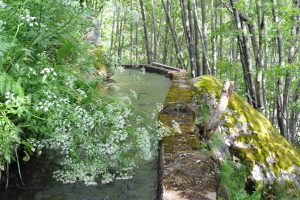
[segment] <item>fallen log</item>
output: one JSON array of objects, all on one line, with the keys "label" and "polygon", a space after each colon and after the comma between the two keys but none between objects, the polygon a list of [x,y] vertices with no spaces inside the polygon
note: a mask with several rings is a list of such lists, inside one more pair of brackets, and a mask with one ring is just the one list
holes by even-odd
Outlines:
[{"label": "fallen log", "polygon": [[209,140],[213,135],[215,131],[219,125],[222,117],[226,109],[229,102],[229,100],[234,88],[234,83],[230,81],[225,81],[225,82],[221,91],[221,94],[220,98],[219,103],[213,114],[210,119],[205,129],[206,139],[208,139]]}]

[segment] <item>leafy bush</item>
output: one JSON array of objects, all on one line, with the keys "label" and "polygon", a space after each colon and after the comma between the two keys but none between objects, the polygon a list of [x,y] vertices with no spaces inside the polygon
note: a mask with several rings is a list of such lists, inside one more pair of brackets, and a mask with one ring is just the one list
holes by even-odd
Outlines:
[{"label": "leafy bush", "polygon": [[0,0],[0,24],[0,126],[0,170],[5,172],[10,163],[18,160],[17,151],[22,150],[24,154],[23,160],[27,160],[35,153],[39,153],[45,149],[52,149],[57,152],[61,162],[61,168],[53,174],[56,179],[65,182],[83,181],[87,184],[96,184],[95,178],[101,175],[103,184],[110,182],[117,178],[131,178],[136,159],[151,159],[156,139],[165,133],[161,130],[157,131],[155,126],[144,127],[141,118],[133,116],[132,111],[128,103],[128,97],[124,97],[122,101],[103,96],[99,93],[96,86],[100,80],[95,76],[95,66],[100,59],[95,57],[91,50],[93,47],[87,42],[82,41],[82,36],[91,22],[88,17],[90,13],[81,9],[76,1],[62,1],[8,0],[4,2]]}]

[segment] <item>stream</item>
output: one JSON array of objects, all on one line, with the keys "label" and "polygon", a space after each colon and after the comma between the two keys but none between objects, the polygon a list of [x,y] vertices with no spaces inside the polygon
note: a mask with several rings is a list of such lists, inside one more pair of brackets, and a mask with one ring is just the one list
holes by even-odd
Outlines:
[{"label": "stream", "polygon": [[[52,178],[52,174],[57,165],[47,154],[43,154],[38,158],[32,158],[30,161],[21,163],[21,171],[24,185],[21,183],[16,165],[12,171],[9,186],[6,192],[0,190],[0,200],[153,200],[156,198],[157,180],[157,157],[150,161],[139,162],[139,166],[135,171],[134,179],[128,180],[118,180],[112,183],[103,185],[99,182],[97,186],[87,186],[82,183],[70,184],[65,184],[56,181]],[[171,83],[171,81],[163,76],[151,73],[142,74],[139,70],[128,70],[119,73],[112,77],[113,81],[109,83],[102,84],[100,88],[104,93],[117,97],[122,94],[130,96],[131,90],[136,91],[138,98],[131,101],[135,105],[136,115],[144,114],[153,111],[159,103],[163,104]]]}]

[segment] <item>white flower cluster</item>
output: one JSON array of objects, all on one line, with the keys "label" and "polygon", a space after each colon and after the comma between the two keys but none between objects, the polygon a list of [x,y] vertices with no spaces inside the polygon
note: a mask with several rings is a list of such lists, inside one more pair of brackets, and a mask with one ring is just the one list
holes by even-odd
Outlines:
[{"label": "white flower cluster", "polygon": [[49,91],[47,91],[43,94],[45,95],[45,99],[39,102],[36,108],[37,111],[48,112],[50,108],[54,107],[56,104],[56,106],[58,105],[60,101],[58,99],[57,101],[57,96],[53,93]]},{"label": "white flower cluster", "polygon": [[75,83],[76,79],[74,76],[68,76],[66,82],[65,83],[68,87],[73,88],[75,87]]},{"label": "white flower cluster", "polygon": [[6,92],[5,95],[5,101],[6,99],[5,104],[7,105],[15,107],[19,107],[26,103],[26,100],[25,99],[15,95],[14,93],[10,92]]},{"label": "white flower cluster", "polygon": [[85,91],[80,89],[76,89],[77,93],[78,92],[80,100],[87,98],[86,92]]},{"label": "white flower cluster", "polygon": [[[30,15],[30,11],[27,9],[26,9],[22,12],[24,13],[20,15],[20,19],[24,22],[28,24],[31,27],[33,27],[39,24],[36,21],[36,17]],[[24,25],[24,23],[21,23],[21,25]]]},{"label": "white flower cluster", "polygon": [[[77,103],[73,103],[67,98],[60,98],[50,92],[45,92],[45,100],[42,109],[46,110],[52,108],[54,111],[46,113],[52,116],[47,122],[51,128],[46,146],[58,150],[64,157],[61,169],[55,172],[54,176],[56,180],[62,181],[65,183],[70,183],[78,181],[82,181],[88,185],[92,185],[96,184],[95,178],[101,175],[101,180],[103,184],[111,182],[115,179],[128,179],[132,178],[132,171],[135,166],[135,158],[139,157],[147,160],[152,159],[153,151],[151,142],[155,129],[139,127],[142,121],[137,117],[133,124],[129,119],[131,115],[131,111],[125,101],[107,102],[99,99],[96,106],[84,106]],[[109,168],[118,169],[113,173],[109,172]],[[137,152],[133,156],[132,152]],[[69,84],[72,84],[72,79]]]},{"label": "white flower cluster", "polygon": [[155,108],[151,114],[151,119],[155,119],[153,118],[157,117],[157,115],[162,109],[163,111],[163,106],[164,108],[163,104],[159,103],[157,103],[156,108],[156,110]]},{"label": "white flower cluster", "polygon": [[42,101],[38,103],[37,110],[39,110],[44,112],[48,112],[50,108],[54,106],[54,102],[53,102],[46,100],[47,101]]},{"label": "white flower cluster", "polygon": [[47,77],[52,74],[54,77],[58,75],[57,74],[54,70],[54,68],[43,68],[45,69],[41,70],[40,74],[44,75],[43,76],[42,80],[45,81],[46,81]]},{"label": "white flower cluster", "polygon": [[143,127],[141,127],[137,128],[137,129],[139,137],[139,141],[138,141],[140,148],[142,151],[141,155],[142,155],[145,160],[150,160],[152,158],[151,143],[149,133],[147,129]]},{"label": "white flower cluster", "polygon": [[0,1],[0,9],[6,8],[6,4],[1,0]]},{"label": "white flower cluster", "polygon": [[77,106],[74,111],[75,111],[75,114],[79,120],[78,119],[78,123],[75,124],[76,127],[81,129],[83,131],[91,131],[94,127],[95,126],[93,117],[90,115],[88,111],[83,108],[79,106]]}]

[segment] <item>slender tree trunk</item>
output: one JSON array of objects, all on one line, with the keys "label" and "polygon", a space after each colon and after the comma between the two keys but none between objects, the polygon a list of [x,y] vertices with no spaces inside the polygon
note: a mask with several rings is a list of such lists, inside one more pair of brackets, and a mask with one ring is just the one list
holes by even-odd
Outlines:
[{"label": "slender tree trunk", "polygon": [[[132,65],[133,61],[133,42],[134,44],[133,37],[133,26],[134,22],[131,16],[130,29],[130,62]],[[131,14],[133,11],[133,0],[131,0]]]},{"label": "slender tree trunk", "polygon": [[[185,34],[188,44],[189,60],[190,64],[190,68],[191,76],[194,77],[195,77],[194,68],[195,63],[194,62],[194,44],[192,34],[191,23],[190,25],[191,19],[191,8],[190,1],[188,1],[188,9],[187,6],[185,3],[185,0],[181,0],[181,8],[183,25]],[[187,8],[189,13],[187,15]]]},{"label": "slender tree trunk", "polygon": [[241,32],[242,33],[237,36],[239,46],[240,56],[241,61],[243,69],[244,80],[245,80],[248,96],[248,100],[251,105],[255,108],[257,109],[256,101],[256,97],[255,93],[254,84],[251,72],[252,70],[252,65],[251,61],[250,48],[248,38],[248,36],[245,24],[241,19],[240,14],[237,9],[236,9],[234,0],[230,0],[230,2],[234,17],[236,26],[239,32]]},{"label": "slender tree trunk", "polygon": [[212,71],[212,75],[216,75],[216,67],[217,57],[216,40],[216,24],[215,9],[215,5],[214,1],[216,0],[211,0],[211,35],[212,51],[212,67],[211,65]]},{"label": "slender tree trunk", "polygon": [[157,53],[157,40],[156,23],[156,15],[155,11],[156,7],[156,0],[152,0],[152,10],[151,14],[152,20],[152,47],[153,57],[152,61],[154,62],[156,61]]},{"label": "slender tree trunk", "polygon": [[125,38],[125,33],[126,35],[125,30],[127,30],[123,27],[126,25],[126,21],[127,19],[124,15],[124,19],[121,31],[120,33],[121,37],[120,53],[120,56],[119,57],[121,61],[123,53],[124,50]]},{"label": "slender tree trunk", "polygon": [[152,54],[149,41],[148,32],[147,22],[146,20],[145,9],[143,0],[139,0],[140,4],[141,11],[143,23],[144,31],[144,40],[146,48],[147,60],[148,63],[150,64],[152,61]]},{"label": "slender tree trunk", "polygon": [[[297,36],[297,31],[299,24],[297,24],[300,14],[297,15],[293,17],[293,21],[294,25],[292,26],[291,33],[292,38],[291,43],[289,48],[288,59],[288,63],[290,64],[294,64],[295,58],[294,56],[296,52]],[[286,120],[287,128],[286,126],[288,138],[290,141],[294,140],[295,133],[295,129],[294,125],[297,124],[298,119],[294,117],[298,116],[297,115],[295,111],[290,111],[288,106],[286,106],[286,111],[285,115],[288,116]],[[291,79],[292,77],[291,73],[287,70],[285,78],[285,83],[283,104],[284,104],[288,105],[290,94]],[[294,1],[294,4],[299,10],[300,6],[300,2],[298,0]],[[299,94],[296,94],[293,99],[292,97],[293,103],[298,103],[298,100],[297,95],[299,96]],[[298,90],[296,89],[295,93],[299,93],[299,89]],[[298,85],[300,86],[300,80]]]},{"label": "slender tree trunk", "polygon": [[206,0],[201,0],[201,7],[202,23],[202,30],[203,46],[204,46],[202,59],[203,61],[202,66],[203,64],[203,74],[208,74],[209,72],[208,68],[210,68],[207,66],[208,60],[206,59],[208,59],[206,55],[207,55],[207,29],[206,12]]},{"label": "slender tree trunk", "polygon": [[[284,94],[282,90],[283,84],[283,78],[281,75],[277,80],[276,86],[277,85],[276,91],[277,93],[277,118],[278,124],[280,131],[281,134],[286,137],[286,125],[287,127],[286,120],[286,105],[284,105]],[[279,60],[279,64],[281,68],[284,68],[285,64],[284,59],[284,44],[283,37],[282,33],[280,29],[278,13],[277,2],[277,0],[272,0],[272,6],[273,18],[275,25],[276,23],[277,34],[278,52]]]},{"label": "slender tree trunk", "polygon": [[[221,31],[220,35],[219,46],[218,50],[219,48],[219,51],[218,56],[221,61],[223,58],[223,34]],[[220,7],[219,22],[220,22],[219,26],[222,30],[223,24],[223,16],[222,7]]]},{"label": "slender tree trunk", "polygon": [[[167,23],[171,32],[175,49],[178,62],[180,68],[185,68],[183,58],[183,54],[181,46],[178,41],[176,32],[174,28],[171,23],[171,21],[170,14],[166,8],[166,6],[164,2],[164,0],[161,0],[166,16],[167,20]],[[170,5],[169,0],[167,0],[167,5]]]},{"label": "slender tree trunk", "polygon": [[198,1],[194,0],[194,29],[195,35],[194,39],[195,43],[195,56],[196,72],[196,76],[200,76],[202,74],[201,71],[200,59],[199,44],[199,24],[197,12],[198,6],[197,7],[197,2]]},{"label": "slender tree trunk", "polygon": [[114,36],[115,24],[115,19],[116,21],[115,17],[116,19],[115,14],[114,15],[112,25],[111,39],[110,50],[110,55],[112,55],[112,51],[114,47]]},{"label": "slender tree trunk", "polygon": [[255,86],[257,105],[258,110],[262,113],[264,113],[265,108],[263,98],[263,90],[262,81],[263,83],[262,76],[263,67],[262,62],[262,34],[261,19],[260,10],[258,4],[258,0],[254,0],[256,1],[256,11],[257,19],[259,34],[259,39],[258,43],[257,40],[255,28],[253,23],[248,20],[247,20],[249,32],[250,32],[254,56],[255,60],[256,70],[256,79]]},{"label": "slender tree trunk", "polygon": [[162,52],[159,47],[160,47],[161,43],[162,34],[163,20],[164,19],[160,18],[159,23],[159,24],[156,36],[156,52],[155,50],[156,54],[155,52],[156,56],[156,60],[160,60],[160,59]]},{"label": "slender tree trunk", "polygon": [[138,32],[139,22],[138,18],[136,19],[135,28],[135,54],[136,58],[135,59],[136,65],[138,64],[138,60],[139,54],[138,49],[139,51],[139,40],[138,36],[139,36]]},{"label": "slender tree trunk", "polygon": [[[169,27],[167,23],[168,23],[167,17],[166,16],[165,23],[166,24],[165,27],[164,44],[163,55],[162,63],[165,64],[166,64],[167,60],[168,52],[169,41],[168,43],[169,39],[168,41],[169,29]],[[167,6],[167,12],[169,12],[169,6]]]},{"label": "slender tree trunk", "polygon": [[118,51],[118,58],[121,59],[122,53],[122,43],[123,33],[122,35],[123,31],[123,27],[125,22],[123,21],[126,19],[121,18],[120,27],[119,25],[118,40],[118,48],[117,53]]},{"label": "slender tree trunk", "polygon": [[[170,56],[169,60],[170,66],[173,66],[173,58],[175,57],[171,56]],[[171,52],[170,50],[172,56],[173,52],[172,50],[174,49],[174,43],[172,39],[171,43],[170,48],[171,46]],[[176,54],[176,49],[175,52]]]},{"label": "slender tree trunk", "polygon": [[[261,28],[262,32],[261,30],[260,48],[264,49],[259,51],[262,51],[263,65],[263,69],[266,71],[268,67],[268,45],[266,42],[264,46],[262,42],[263,41],[263,37],[267,37],[267,32],[266,28],[267,26],[265,18],[265,0],[261,0],[261,25],[260,23]],[[265,116],[266,114],[267,99],[266,94],[266,78],[265,73],[262,73],[262,82],[263,94],[263,98],[265,109]]]}]

